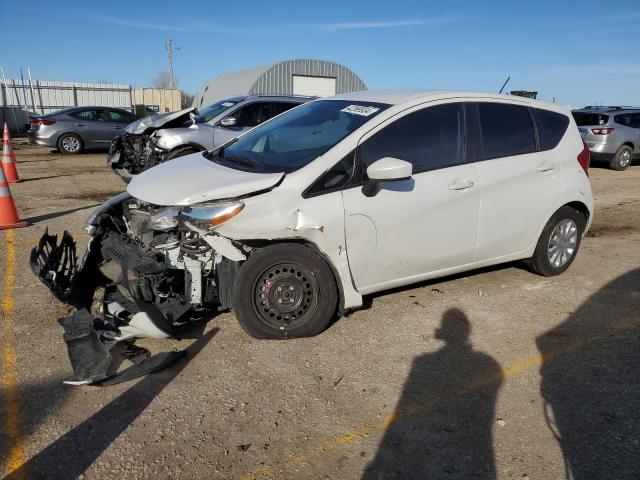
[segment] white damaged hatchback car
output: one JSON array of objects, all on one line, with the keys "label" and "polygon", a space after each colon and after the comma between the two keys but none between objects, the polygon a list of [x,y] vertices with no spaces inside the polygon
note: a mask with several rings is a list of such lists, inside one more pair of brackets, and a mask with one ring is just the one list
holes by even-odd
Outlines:
[{"label": "white damaged hatchback car", "polygon": [[533,271],[546,276],[560,274],[570,266],[593,216],[593,201],[588,175],[589,155],[569,110],[559,106],[523,98],[481,93],[421,91],[366,91],[315,100],[285,112],[215,150],[193,154],[149,169],[132,180],[126,192],[106,202],[89,218],[90,245],[82,261],[75,263],[75,241],[66,232],[59,243],[55,236],[46,234],[31,255],[34,270],[60,298],[80,309],[90,310],[96,291],[102,292],[101,307],[93,323],[102,340],[106,334],[116,341],[140,337],[170,337],[176,325],[194,311],[232,309],[246,332],[256,338],[289,338],[320,334],[338,313],[361,306],[363,295],[480,267],[523,259]]}]

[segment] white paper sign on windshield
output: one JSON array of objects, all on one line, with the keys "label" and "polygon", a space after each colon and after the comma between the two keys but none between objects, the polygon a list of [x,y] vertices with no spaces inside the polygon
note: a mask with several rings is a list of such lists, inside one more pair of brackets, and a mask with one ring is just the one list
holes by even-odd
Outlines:
[{"label": "white paper sign on windshield", "polygon": [[380,108],[371,106],[355,105],[349,105],[340,111],[347,113],[364,116],[369,116],[376,112],[380,110]]}]

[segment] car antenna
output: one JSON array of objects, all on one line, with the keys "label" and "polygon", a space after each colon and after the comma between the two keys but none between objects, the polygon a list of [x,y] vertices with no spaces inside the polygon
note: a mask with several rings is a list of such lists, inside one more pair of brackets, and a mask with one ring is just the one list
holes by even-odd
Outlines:
[{"label": "car antenna", "polygon": [[497,93],[502,94],[503,91],[505,87],[509,81],[510,80],[510,76],[509,76],[504,83],[501,88],[499,92]]}]

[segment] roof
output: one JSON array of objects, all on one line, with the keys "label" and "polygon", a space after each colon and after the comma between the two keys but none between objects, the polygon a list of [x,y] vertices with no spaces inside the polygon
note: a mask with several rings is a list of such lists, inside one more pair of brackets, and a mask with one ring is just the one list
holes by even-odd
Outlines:
[{"label": "roof", "polygon": [[480,98],[521,103],[539,107],[543,107],[555,110],[564,109],[564,107],[558,104],[550,103],[524,97],[483,92],[463,91],[431,90],[366,90],[368,91],[353,92],[338,95],[328,98],[332,100],[341,100],[364,101],[396,105],[402,103],[418,103],[421,101],[432,101],[440,99],[462,98]]},{"label": "roof", "polygon": [[622,106],[587,106],[580,109],[574,109],[573,112],[596,113],[609,113],[616,112],[616,113],[632,111],[632,112],[636,112],[640,110],[640,107]]}]

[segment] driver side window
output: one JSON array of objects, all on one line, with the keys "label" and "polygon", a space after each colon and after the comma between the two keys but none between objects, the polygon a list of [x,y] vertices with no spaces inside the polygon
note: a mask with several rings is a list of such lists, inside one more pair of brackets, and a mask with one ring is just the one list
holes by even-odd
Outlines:
[{"label": "driver side window", "polygon": [[361,146],[362,157],[364,169],[379,159],[386,157],[392,157],[412,163],[414,174],[457,165],[464,163],[464,116],[462,103],[454,103],[425,108],[406,115],[387,126],[365,141]]},{"label": "driver side window", "polygon": [[266,102],[255,102],[243,107],[229,116],[235,117],[237,120],[236,126],[243,128],[254,127],[265,121],[271,117],[271,104]]}]

